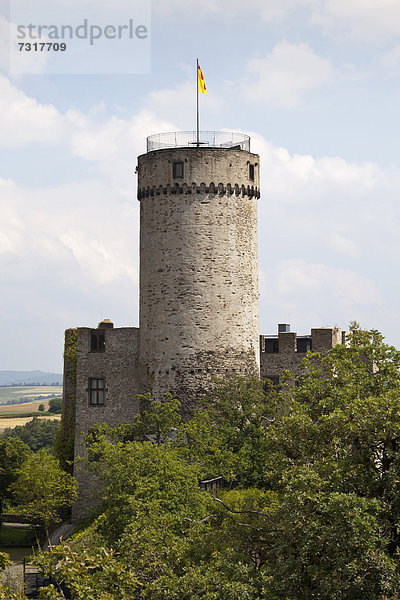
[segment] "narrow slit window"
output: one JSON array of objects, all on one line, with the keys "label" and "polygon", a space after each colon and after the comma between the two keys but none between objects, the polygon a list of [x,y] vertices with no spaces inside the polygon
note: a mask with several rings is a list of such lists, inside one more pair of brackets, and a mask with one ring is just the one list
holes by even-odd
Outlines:
[{"label": "narrow slit window", "polygon": [[182,162],[174,162],[173,165],[173,178],[176,179],[182,179],[184,175],[184,163]]},{"label": "narrow slit window", "polygon": [[252,181],[254,181],[255,173],[255,168],[254,164],[249,164],[249,179]]}]

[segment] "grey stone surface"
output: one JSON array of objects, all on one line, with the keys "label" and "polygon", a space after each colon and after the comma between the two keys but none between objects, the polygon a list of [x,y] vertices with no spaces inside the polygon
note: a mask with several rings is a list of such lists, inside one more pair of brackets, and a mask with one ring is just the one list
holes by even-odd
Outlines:
[{"label": "grey stone surface", "polygon": [[[228,194],[244,195],[243,194],[260,196],[260,170],[259,155],[240,150],[215,148],[193,148],[189,147],[154,151],[138,157],[138,198],[141,199],[150,195],[169,195],[173,189],[182,187],[184,193],[194,194],[208,191],[212,183],[215,190],[227,190]],[[173,178],[173,162],[184,162],[183,178]],[[249,165],[254,165],[254,180],[250,180]]]},{"label": "grey stone surface", "polygon": [[[140,366],[145,387],[160,399],[169,390],[181,399],[184,414],[190,414],[199,395],[208,389],[211,375],[229,376],[234,373],[259,375],[259,350],[258,346],[259,324],[257,243],[257,201],[259,186],[259,156],[239,150],[186,148],[152,152],[139,157],[138,168],[139,181],[138,187],[141,204],[140,223]],[[173,179],[173,162],[183,162],[184,170],[183,179]],[[249,164],[255,165],[254,182],[249,179]]]},{"label": "grey stone surface", "polygon": [[[112,426],[122,423],[130,423],[139,410],[139,401],[137,396],[142,390],[138,380],[139,334],[138,328],[105,328],[105,352],[90,352],[90,337],[92,329],[88,328],[77,328],[76,413],[75,444],[75,457],[82,457],[86,455],[82,444],[84,436],[90,428],[99,423],[106,423]],[[79,520],[89,511],[90,507],[98,505],[98,484],[93,478],[88,476],[83,464],[75,460],[74,473],[79,485],[79,499],[73,509],[73,521]],[[103,406],[92,406],[89,402],[89,378],[105,378],[105,398]]]},{"label": "grey stone surface", "polygon": [[[261,336],[260,343],[261,350],[260,355],[260,370],[261,378],[270,378],[276,381],[280,379],[281,374],[283,370],[290,370],[295,376],[299,374],[301,362],[307,354],[296,350],[297,333],[293,332],[284,332],[278,334],[279,353],[269,353],[265,352],[265,336]],[[324,355],[331,349],[338,344],[346,343],[346,336],[348,332],[336,327],[326,327],[322,328],[313,328],[310,335],[312,352],[318,352]]]}]

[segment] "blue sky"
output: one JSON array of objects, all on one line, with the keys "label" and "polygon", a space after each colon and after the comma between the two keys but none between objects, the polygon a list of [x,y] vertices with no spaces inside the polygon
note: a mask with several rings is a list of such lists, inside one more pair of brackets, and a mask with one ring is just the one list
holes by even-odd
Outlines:
[{"label": "blue sky", "polygon": [[[199,57],[209,94],[201,99],[201,128],[244,131],[252,136],[252,150],[261,155],[262,195],[259,204],[260,332],[275,333],[277,322],[289,322],[297,333],[308,333],[311,327],[335,325],[345,328],[354,318],[367,328],[378,328],[390,343],[400,347],[400,321],[398,263],[400,250],[399,231],[400,168],[399,121],[400,93],[400,4],[395,0],[183,0],[154,0],[151,9],[151,68],[148,74],[104,75],[48,75],[44,64],[35,75],[10,74],[7,63],[8,10],[0,18],[0,264],[2,284],[0,315],[2,324],[0,369],[62,370],[63,331],[70,326],[94,326],[103,318],[111,318],[117,327],[138,325],[138,206],[134,171],[137,155],[144,152],[147,134],[195,128],[195,60]],[[112,11],[111,0],[96,0],[96,7]]]}]

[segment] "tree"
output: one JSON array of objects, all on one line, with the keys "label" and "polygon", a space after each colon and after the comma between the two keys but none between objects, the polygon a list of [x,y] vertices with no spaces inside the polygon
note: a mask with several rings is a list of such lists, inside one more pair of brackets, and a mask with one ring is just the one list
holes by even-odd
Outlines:
[{"label": "tree", "polygon": [[170,394],[167,393],[165,401],[158,401],[153,399],[150,394],[142,396],[142,401],[145,407],[135,419],[133,425],[134,430],[138,439],[143,438],[149,435],[154,435],[156,444],[159,445],[168,441],[174,436],[175,430],[182,424],[180,412],[181,403]]},{"label": "tree", "polygon": [[[58,567],[77,598],[86,585],[101,597],[121,600],[137,596],[144,600],[321,600],[395,600],[400,598],[400,352],[384,343],[378,331],[364,332],[355,326],[346,346],[337,346],[326,355],[308,354],[296,386],[290,373],[280,390],[240,378],[220,383],[188,424],[171,423],[167,405],[163,419],[157,412],[159,405],[151,402],[147,413],[137,418],[134,427],[100,431],[87,440],[97,460],[89,465],[103,478],[105,486],[103,512],[97,520],[71,542],[46,557],[47,572],[55,574]],[[111,553],[115,573],[130,573],[134,580],[131,590],[112,588],[102,562],[102,549]],[[223,474],[231,487],[214,496],[199,491],[198,480]],[[156,444],[139,441],[153,432]],[[174,440],[168,433],[174,428]]]},{"label": "tree", "polygon": [[234,377],[227,381],[217,380],[212,393],[203,399],[195,415],[184,428],[177,442],[180,446],[182,454],[189,460],[202,465],[204,479],[221,476],[232,483],[240,481],[241,487],[258,487],[264,481],[265,449],[265,424],[273,422],[277,411],[278,403],[282,400],[275,387],[254,378]]},{"label": "tree", "polygon": [[18,426],[14,428],[6,428],[2,435],[3,438],[20,438],[29,448],[35,452],[43,448],[50,451],[53,447],[54,442],[59,426],[59,422],[51,419],[40,419],[35,417],[23,426]]},{"label": "tree", "polygon": [[18,470],[25,459],[29,455],[29,450],[28,446],[18,439],[5,438],[0,440],[0,525],[5,501],[11,498],[12,494],[11,490],[11,486],[17,478],[18,474]]},{"label": "tree", "polygon": [[70,507],[77,496],[76,487],[76,481],[59,467],[57,459],[43,450],[30,454],[21,466],[17,473],[17,478],[11,487],[14,499],[18,504],[18,509],[29,517],[42,519],[50,546],[49,533],[49,528],[55,524],[61,521],[62,510]]},{"label": "tree", "polygon": [[48,412],[56,414],[61,414],[62,410],[62,398],[54,398],[49,400],[49,405]]},{"label": "tree", "polygon": [[317,354],[310,354],[306,359],[301,379],[295,388],[288,382],[282,392],[282,399],[275,421],[265,428],[266,447],[265,462],[265,486],[276,491],[281,500],[277,518],[288,542],[283,546],[277,545],[271,560],[271,576],[283,593],[292,598],[397,598],[400,593],[398,556],[400,511],[399,452],[400,428],[400,353],[394,348],[385,344],[377,331],[363,332],[355,326],[346,346],[337,346],[323,358]]},{"label": "tree", "polygon": [[72,542],[68,542],[51,554],[37,559],[47,574],[61,578],[76,598],[103,598],[127,600],[135,596],[138,587],[142,598],[150,598],[156,581],[160,579],[174,577],[174,562],[187,532],[192,526],[188,519],[199,519],[205,514],[209,496],[202,494],[198,485],[198,468],[182,461],[178,451],[167,444],[158,446],[149,442],[111,442],[101,434],[94,443],[93,451],[101,457],[97,463],[88,465],[101,476],[105,483],[103,512],[96,522]]},{"label": "tree", "polygon": [[40,404],[38,408],[38,411],[43,412],[45,411],[45,407],[44,404]]},{"label": "tree", "polygon": [[53,585],[47,586],[40,591],[40,598],[50,600],[65,600],[63,590],[67,589],[75,600],[130,600],[137,597],[137,593],[140,589],[140,583],[134,575],[129,565],[121,562],[113,550],[104,548],[72,548],[70,544],[65,544],[54,549],[51,554],[45,553],[38,556],[35,561],[46,577],[55,579],[58,583],[57,587]]},{"label": "tree", "polygon": [[148,441],[151,437],[157,445],[171,442],[175,439],[177,432],[182,426],[182,420],[180,412],[181,405],[179,401],[167,392],[165,399],[161,401],[153,399],[151,394],[147,394],[139,396],[142,404],[142,409],[140,413],[136,415],[131,424],[122,424],[112,428],[102,424],[91,429],[87,438],[88,446],[97,439],[99,434],[104,434],[116,441]]}]

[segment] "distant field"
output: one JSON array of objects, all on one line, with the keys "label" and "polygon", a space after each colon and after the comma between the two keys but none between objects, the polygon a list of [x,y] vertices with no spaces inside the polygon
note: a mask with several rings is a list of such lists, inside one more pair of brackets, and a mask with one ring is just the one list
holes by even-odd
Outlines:
[{"label": "distant field", "polygon": [[[62,395],[62,386],[23,386],[19,387],[0,387],[0,405],[6,404],[9,400],[24,398],[24,402],[34,402],[39,396],[44,397],[55,395],[59,397]],[[42,399],[40,403],[44,403]],[[25,413],[27,409],[25,405]],[[30,408],[27,410],[35,410]],[[14,405],[15,408],[18,405]]]},{"label": "distant field", "polygon": [[[26,417],[4,418],[0,418],[0,434],[7,428],[13,428],[17,426],[25,425],[27,423],[32,420],[33,417]],[[61,415],[54,415],[47,417],[37,417],[40,419],[56,420],[60,420]]]},{"label": "distant field", "polygon": [[40,405],[43,404],[45,408],[45,411],[47,411],[49,407],[49,402],[44,400],[42,401],[32,402],[16,405],[0,405],[0,415],[12,414],[17,416],[20,413],[24,413],[38,411]]}]

